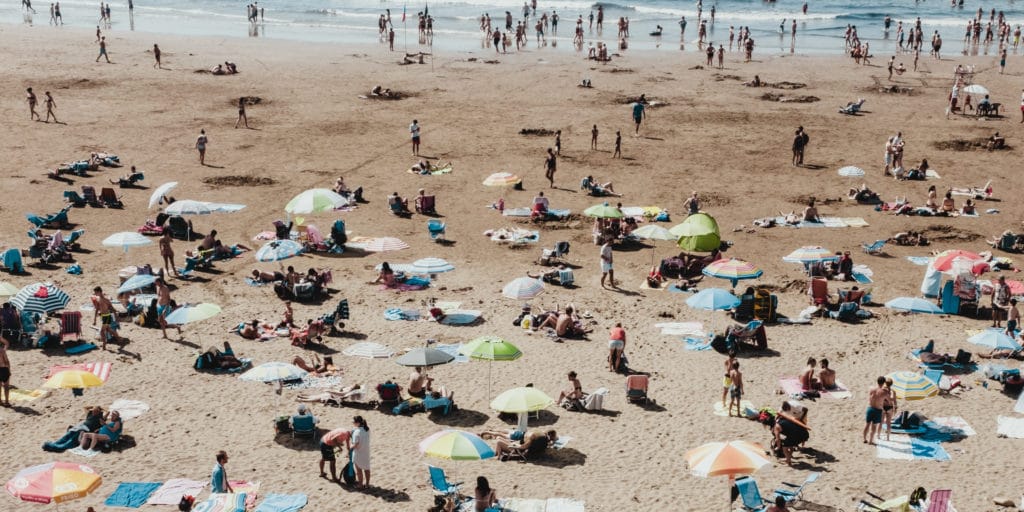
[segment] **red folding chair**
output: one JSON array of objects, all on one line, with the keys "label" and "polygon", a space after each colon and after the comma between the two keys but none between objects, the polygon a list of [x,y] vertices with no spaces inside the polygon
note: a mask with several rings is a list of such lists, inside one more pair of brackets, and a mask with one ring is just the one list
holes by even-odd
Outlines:
[{"label": "red folding chair", "polygon": [[63,312],[60,321],[61,328],[60,337],[62,343],[68,338],[73,337],[77,342],[81,337],[81,312]]}]

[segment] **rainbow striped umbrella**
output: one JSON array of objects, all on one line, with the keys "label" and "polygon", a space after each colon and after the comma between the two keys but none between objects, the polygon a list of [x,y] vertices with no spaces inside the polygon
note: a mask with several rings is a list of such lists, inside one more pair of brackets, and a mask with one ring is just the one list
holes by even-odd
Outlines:
[{"label": "rainbow striped umbrella", "polygon": [[801,263],[805,264],[814,262],[839,259],[834,253],[825,248],[818,246],[805,246],[791,252],[788,256],[783,257],[783,261],[793,263]]},{"label": "rainbow striped umbrella", "polygon": [[102,479],[89,465],[58,461],[35,466],[24,469],[17,473],[6,485],[6,489],[11,495],[24,501],[40,503],[61,503],[85,497],[100,486]]},{"label": "rainbow striped umbrella", "polygon": [[483,181],[483,185],[491,187],[506,187],[513,186],[521,182],[523,180],[516,175],[506,172],[498,172],[489,176]]},{"label": "rainbow striped umbrella", "polygon": [[494,457],[494,451],[484,440],[477,435],[469,432],[453,429],[447,429],[431,435],[419,443],[419,450],[423,455],[452,460],[480,460]]},{"label": "rainbow striped umbrella", "polygon": [[723,259],[713,262],[703,269],[703,274],[712,277],[727,279],[731,282],[734,288],[738,281],[744,279],[754,279],[760,277],[763,273],[763,271],[750,263],[736,258],[727,259]]},{"label": "rainbow striped umbrella", "polygon": [[893,380],[892,388],[897,398],[908,400],[921,400],[938,394],[939,390],[938,383],[926,377],[922,374],[908,371],[898,371],[892,373],[887,376]]}]

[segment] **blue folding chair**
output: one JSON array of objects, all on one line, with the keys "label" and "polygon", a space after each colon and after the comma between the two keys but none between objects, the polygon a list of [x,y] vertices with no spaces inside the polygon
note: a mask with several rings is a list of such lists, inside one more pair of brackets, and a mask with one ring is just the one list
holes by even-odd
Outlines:
[{"label": "blue folding chair", "polygon": [[862,244],[862,248],[864,252],[868,254],[877,255],[881,253],[884,246],[887,240],[881,239],[874,242],[870,244]]},{"label": "blue folding chair", "polygon": [[428,220],[427,226],[429,235],[432,240],[437,241],[443,241],[446,229],[446,224],[436,219]]},{"label": "blue folding chair", "polygon": [[315,440],[317,439],[317,432],[316,421],[313,415],[309,414],[292,416],[292,437],[308,437]]},{"label": "blue folding chair", "polygon": [[746,476],[736,479],[735,484],[738,490],[744,510],[752,512],[761,512],[767,509],[766,502],[761,495],[756,482],[752,477]]},{"label": "blue folding chair", "polygon": [[437,496],[452,497],[457,501],[461,501],[462,497],[459,487],[463,482],[449,483],[443,469],[434,466],[428,465],[431,487]]},{"label": "blue folding chair", "polygon": [[790,502],[800,498],[804,488],[809,484],[815,482],[820,477],[821,473],[819,472],[813,472],[807,476],[804,482],[798,486],[798,485],[786,482],[782,482],[782,484],[794,489],[787,489],[785,488],[775,489],[774,494],[775,497],[781,496],[788,502]]}]

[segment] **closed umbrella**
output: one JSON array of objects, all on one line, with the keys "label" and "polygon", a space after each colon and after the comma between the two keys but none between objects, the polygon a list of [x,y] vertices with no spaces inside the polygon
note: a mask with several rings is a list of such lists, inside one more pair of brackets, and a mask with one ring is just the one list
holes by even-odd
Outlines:
[{"label": "closed umbrella", "polygon": [[256,252],[255,256],[258,262],[270,262],[277,261],[293,257],[303,253],[304,247],[297,242],[290,240],[276,240],[267,243]]},{"label": "closed umbrella", "polygon": [[518,300],[528,300],[533,298],[542,293],[545,289],[541,280],[529,277],[521,277],[515,279],[503,287],[502,293],[505,297]]},{"label": "closed umbrella", "polygon": [[410,367],[429,367],[446,364],[454,360],[454,356],[445,352],[436,349],[428,348],[416,348],[397,358],[395,362],[400,365]]},{"label": "closed umbrella", "polygon": [[434,274],[443,273],[455,270],[454,265],[441,258],[430,257],[414,261],[409,269],[412,273],[423,274]]},{"label": "closed umbrella", "polygon": [[359,342],[343,350],[343,354],[348,356],[359,357],[370,359],[379,358],[390,358],[395,352],[388,347],[378,343],[372,342]]},{"label": "closed umbrella", "polygon": [[846,166],[838,169],[838,175],[844,177],[852,177],[850,178],[862,177],[866,174],[864,170],[858,167],[854,166]]},{"label": "closed umbrella", "polygon": [[939,390],[938,383],[919,373],[907,371],[898,371],[889,374],[887,377],[892,379],[893,383],[891,388],[898,399],[908,400],[921,400],[938,394]]},{"label": "closed umbrella", "polygon": [[466,431],[451,429],[447,429],[431,435],[419,443],[418,448],[421,453],[428,456],[452,460],[479,460],[494,457],[495,453],[488,443],[477,435]]},{"label": "closed umbrella", "polygon": [[5,302],[18,293],[19,290],[20,289],[6,282],[0,282],[0,301]]},{"label": "closed umbrella", "polygon": [[160,203],[164,196],[177,186],[179,182],[169,182],[159,185],[154,191],[149,199],[148,208],[151,208]]},{"label": "closed umbrella", "polygon": [[147,274],[142,274],[140,275],[135,275],[128,279],[118,288],[117,293],[120,294],[129,292],[150,286],[158,279],[158,276]]},{"label": "closed umbrella", "polygon": [[302,192],[289,201],[285,207],[285,211],[291,214],[308,214],[328,211],[340,208],[349,204],[349,200],[333,191],[325,188],[316,188]]},{"label": "closed umbrella", "polygon": [[38,503],[61,503],[85,497],[97,489],[102,482],[102,478],[89,465],[67,462],[55,461],[27,468],[20,471],[6,484],[6,489],[11,495],[24,501]]},{"label": "closed umbrella", "polygon": [[483,185],[491,187],[506,187],[513,186],[519,183],[521,183],[522,179],[514,174],[506,172],[500,172],[489,175],[483,182]]},{"label": "closed umbrella", "polygon": [[734,288],[737,284],[739,279],[754,279],[762,275],[763,271],[750,263],[739,259],[732,258],[727,260],[723,259],[713,262],[703,269],[702,273],[708,276],[730,280]]},{"label": "closed umbrella", "polygon": [[731,441],[729,442],[714,442],[705,444],[686,452],[685,459],[692,475],[701,477],[728,476],[730,492],[737,475],[748,475],[772,464],[764,449],[760,444],[743,441]]},{"label": "closed umbrella", "polygon": [[606,201],[605,203],[589,207],[583,211],[585,216],[605,219],[620,219],[624,217],[623,212],[617,207],[609,205]]},{"label": "closed umbrella", "polygon": [[372,240],[363,246],[363,250],[367,252],[388,252],[406,249],[410,246],[398,238],[390,237],[380,237]]},{"label": "closed umbrella", "polygon": [[[474,359],[491,361],[510,361],[518,359],[522,356],[522,352],[514,345],[500,338],[493,336],[482,336],[462,345],[459,349],[459,353]],[[491,374],[491,364],[488,364],[488,381],[487,396],[490,396]]]},{"label": "closed umbrella", "polygon": [[11,304],[21,311],[25,312],[43,314],[63,309],[70,301],[70,297],[64,292],[51,283],[36,283],[24,287],[10,300]]},{"label": "closed umbrella", "polygon": [[1018,344],[1014,338],[1006,334],[1004,330],[1000,329],[988,329],[980,333],[972,336],[967,341],[974,344],[989,348],[993,350],[1004,350],[1019,351],[1023,348]]},{"label": "closed umbrella", "polygon": [[121,232],[112,234],[102,241],[102,245],[106,247],[110,247],[121,248],[126,254],[130,248],[152,245],[153,241],[149,238],[137,232]]},{"label": "closed umbrella", "polygon": [[242,380],[260,382],[275,382],[282,381],[299,380],[305,377],[309,373],[294,365],[281,362],[268,362],[255,367],[242,374],[239,378]]}]

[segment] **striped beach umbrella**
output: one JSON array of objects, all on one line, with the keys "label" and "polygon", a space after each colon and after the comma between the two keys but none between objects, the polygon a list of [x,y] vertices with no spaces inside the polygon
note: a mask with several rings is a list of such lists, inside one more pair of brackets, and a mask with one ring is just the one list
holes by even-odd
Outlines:
[{"label": "striped beach umbrella", "polygon": [[507,413],[526,413],[538,411],[546,408],[553,404],[554,400],[545,393],[537,388],[531,387],[520,387],[507,390],[500,394],[490,403],[490,407],[494,410]]},{"label": "striped beach umbrella", "polygon": [[753,473],[762,468],[771,464],[771,460],[767,458],[766,450],[759,444],[745,441],[732,441],[728,442],[716,442],[708,443],[688,451],[685,455],[685,459],[690,469],[691,474],[702,477],[744,475]]},{"label": "striped beach umbrella", "polygon": [[307,214],[316,213],[333,210],[345,206],[349,204],[349,200],[333,191],[325,188],[313,188],[305,191],[299,194],[289,201],[285,207],[285,211],[292,214]]},{"label": "striped beach umbrella", "polygon": [[271,262],[285,259],[299,255],[303,252],[303,246],[297,242],[290,240],[276,240],[267,243],[257,251],[255,256],[258,262]]},{"label": "striped beach umbrella", "polygon": [[515,279],[503,287],[502,292],[503,296],[513,299],[522,300],[528,300],[533,298],[544,292],[545,288],[541,280],[530,277],[521,277]]},{"label": "striped beach umbrella", "polygon": [[359,357],[370,359],[381,358],[389,358],[394,354],[393,350],[386,346],[375,342],[359,342],[343,350],[343,354],[348,356]]},{"label": "striped beach umbrella", "polygon": [[443,273],[455,270],[454,265],[441,258],[430,257],[414,261],[409,269],[412,273],[423,274],[432,274]]},{"label": "striped beach umbrella", "polygon": [[858,167],[854,166],[846,166],[838,169],[838,175],[844,177],[852,177],[850,178],[862,177],[866,174],[864,170]]},{"label": "striped beach umbrella", "polygon": [[189,200],[178,200],[166,207],[164,211],[169,215],[207,215],[212,213],[216,210],[210,208],[209,204],[203,201]]},{"label": "striped beach umbrella", "polygon": [[452,460],[479,460],[494,457],[495,453],[491,447],[481,438],[477,435],[469,432],[453,429],[447,429],[431,435],[419,443],[418,448],[421,453],[428,456]]},{"label": "striped beach umbrella", "polygon": [[624,217],[623,213],[620,209],[605,202],[605,203],[589,207],[583,211],[585,216],[605,219],[620,219]]},{"label": "striped beach umbrella", "polygon": [[130,248],[147,246],[154,244],[151,239],[137,232],[132,231],[130,232],[121,232],[112,234],[102,241],[102,245],[106,247],[110,247],[121,248],[126,254]]},{"label": "striped beach umbrella", "polygon": [[64,292],[51,283],[34,283],[23,288],[9,301],[18,309],[24,312],[43,314],[63,309],[70,301],[70,297]]},{"label": "striped beach umbrella", "polygon": [[272,382],[294,380],[299,380],[305,377],[309,373],[294,365],[281,362],[268,362],[255,367],[247,371],[238,377],[242,380],[260,382]]},{"label": "striped beach umbrella", "polygon": [[919,373],[908,371],[896,371],[887,376],[893,380],[892,389],[897,398],[907,400],[921,400],[938,394],[939,390],[938,383]]},{"label": "striped beach umbrella", "polygon": [[744,279],[754,279],[760,277],[764,272],[751,263],[735,258],[723,259],[713,262],[703,269],[702,273],[711,277],[726,279],[730,280],[734,288],[738,281]]},{"label": "striped beach umbrella", "polygon": [[380,237],[372,240],[363,246],[363,250],[367,252],[388,252],[406,249],[410,246],[400,239],[393,237]]},{"label": "striped beach umbrella", "polygon": [[839,259],[834,253],[823,247],[819,246],[804,246],[783,257],[783,261],[793,263],[801,263],[805,264],[814,262]]},{"label": "striped beach umbrella", "polygon": [[483,181],[483,185],[491,187],[506,187],[513,186],[519,183],[521,183],[522,179],[514,174],[506,172],[499,172],[490,175]]},{"label": "striped beach umbrella", "polygon": [[75,463],[56,461],[27,468],[18,472],[6,485],[6,489],[11,495],[24,501],[39,503],[61,503],[85,497],[97,489],[102,482],[102,478],[88,465]]}]

